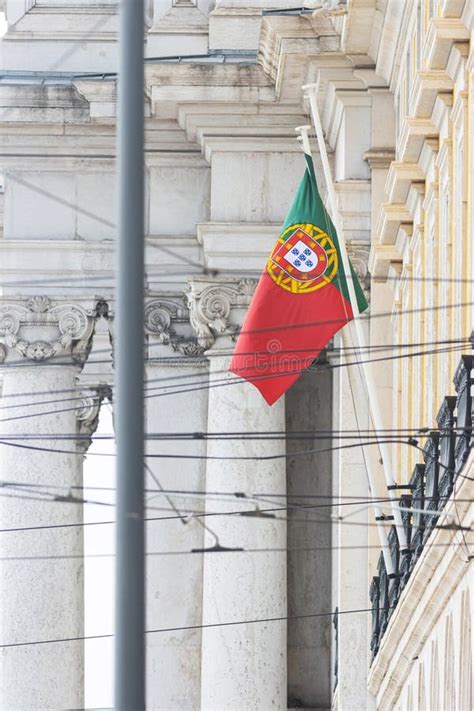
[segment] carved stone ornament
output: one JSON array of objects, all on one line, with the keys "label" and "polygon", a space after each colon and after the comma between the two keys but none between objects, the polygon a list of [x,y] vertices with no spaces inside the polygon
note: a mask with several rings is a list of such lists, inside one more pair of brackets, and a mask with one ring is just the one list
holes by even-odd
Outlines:
[{"label": "carved stone ornament", "polygon": [[145,325],[145,330],[148,335],[155,338],[164,345],[171,347],[173,351],[178,352],[186,356],[202,356],[204,349],[193,336],[187,337],[183,335],[179,335],[174,327],[177,323],[189,324],[189,312],[184,303],[174,300],[166,298],[156,298],[146,303],[144,315]]},{"label": "carved stone ornament", "polygon": [[212,346],[219,335],[228,335],[235,339],[240,329],[240,323],[232,323],[231,313],[235,308],[245,309],[249,305],[258,280],[248,278],[237,280],[232,279],[216,281],[196,278],[189,281],[189,286],[186,292],[186,297],[190,312],[190,320],[197,337],[199,345],[206,349]]},{"label": "carved stone ornament", "polygon": [[39,362],[48,360],[54,357],[67,356],[75,363],[83,364],[88,355],[96,317],[95,308],[87,309],[81,304],[57,301],[53,302],[46,296],[35,296],[30,298],[0,303],[0,361],[8,361],[10,353],[16,352],[29,360]]},{"label": "carved stone ornament", "polygon": [[77,442],[78,449],[85,454],[89,448],[92,442],[92,438],[97,429],[99,418],[101,402],[105,399],[112,401],[112,391],[109,386],[103,385],[79,394],[79,400],[76,408],[77,424],[79,438]]},{"label": "carved stone ornament", "polygon": [[370,248],[366,245],[359,245],[352,243],[347,245],[348,256],[355,273],[363,290],[365,298],[369,301],[370,291],[370,275],[368,269],[368,264]]},{"label": "carved stone ornament", "polygon": [[320,14],[327,16],[332,16],[345,15],[348,11],[347,0],[306,0],[305,6],[314,10],[313,16]]}]

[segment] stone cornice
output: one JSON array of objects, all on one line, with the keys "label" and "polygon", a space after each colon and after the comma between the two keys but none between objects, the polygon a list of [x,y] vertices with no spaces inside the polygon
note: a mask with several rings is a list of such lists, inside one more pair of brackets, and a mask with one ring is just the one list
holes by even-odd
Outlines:
[{"label": "stone cornice", "polygon": [[411,222],[411,216],[410,212],[404,203],[382,203],[375,231],[378,236],[378,241],[382,244],[394,244],[400,223]]},{"label": "stone cornice", "polygon": [[438,138],[438,131],[431,118],[422,118],[406,117],[403,121],[400,132],[398,142],[398,155],[400,161],[417,162],[425,139]]},{"label": "stone cornice", "polygon": [[236,102],[275,101],[275,92],[272,82],[257,65],[246,65],[241,63],[215,64],[206,64],[148,64],[145,68],[145,90],[151,101],[153,115],[177,116],[181,102]]},{"label": "stone cornice", "polygon": [[280,137],[267,137],[264,142],[261,136],[234,136],[231,142],[227,137],[219,136],[212,136],[208,135],[203,138],[205,157],[208,163],[210,163],[214,152],[232,152],[270,153],[274,152],[283,153],[300,153],[301,149],[294,136],[290,138]]},{"label": "stone cornice", "polygon": [[269,16],[263,17],[258,56],[258,61],[264,71],[271,79],[275,86],[275,93],[277,97],[287,100],[300,100],[300,86],[308,80],[309,65],[312,59],[328,53],[332,55],[340,50],[340,38],[330,19],[321,15],[313,18],[292,16],[291,17]]},{"label": "stone cornice", "polygon": [[289,105],[276,112],[262,110],[258,104],[244,104],[238,107],[231,104],[182,104],[179,109],[178,120],[185,130],[189,141],[197,141],[202,147],[208,136],[226,138],[232,140],[236,137],[260,137],[262,142],[268,138],[295,139],[295,126],[300,125],[307,120],[300,107],[296,105]]},{"label": "stone cornice", "polygon": [[272,249],[281,228],[280,223],[234,223],[213,222],[197,224],[197,231],[198,241],[202,245],[205,265],[209,269],[232,270],[244,274],[256,276],[260,273]]},{"label": "stone cornice", "polygon": [[396,263],[401,265],[402,261],[402,256],[395,245],[390,245],[372,244],[369,258],[368,267],[372,279],[379,280],[384,282],[387,278],[391,266]]},{"label": "stone cornice", "polygon": [[453,81],[447,72],[444,70],[426,70],[418,71],[415,77],[409,99],[409,103],[411,115],[417,118],[427,118],[431,117],[436,98],[441,93],[446,93],[452,91],[453,85]]},{"label": "stone cornice", "polygon": [[[405,681],[413,658],[418,656],[428,635],[466,571],[467,560],[460,533],[449,527],[435,529],[416,564],[393,613],[370,672],[368,683],[369,689],[377,698],[377,707],[382,708],[392,708]],[[472,476],[474,468],[474,453],[472,452],[455,486],[455,491],[443,511],[460,525],[471,527],[474,511],[472,502],[473,489]]]},{"label": "stone cornice", "polygon": [[379,148],[374,147],[364,153],[364,159],[368,161],[370,169],[388,169],[395,158],[395,149]]},{"label": "stone cornice", "polygon": [[393,161],[389,169],[385,186],[385,191],[390,201],[394,203],[402,203],[406,201],[410,187],[412,181],[420,181],[424,179],[424,174],[418,164],[398,161]]},{"label": "stone cornice", "polygon": [[[15,147],[5,148],[0,147],[0,157],[2,168],[6,170],[18,171],[23,173],[34,172],[53,171],[59,173],[78,173],[82,172],[115,173],[115,155],[106,156],[96,153],[81,155],[79,149],[74,149],[73,153],[69,154],[65,151],[50,155],[41,155],[39,147],[37,154],[18,151]],[[199,150],[175,150],[159,149],[155,151],[145,151],[145,164],[147,168],[158,167],[207,167],[207,163]],[[19,182],[20,178],[15,177],[11,180]],[[27,177],[21,179],[24,183],[28,182]],[[298,146],[294,149],[298,151]]]},{"label": "stone cornice", "polygon": [[445,69],[452,46],[454,42],[468,41],[470,36],[469,31],[464,24],[459,18],[436,17],[431,19],[425,42],[423,57],[425,62],[425,66],[429,69]]}]

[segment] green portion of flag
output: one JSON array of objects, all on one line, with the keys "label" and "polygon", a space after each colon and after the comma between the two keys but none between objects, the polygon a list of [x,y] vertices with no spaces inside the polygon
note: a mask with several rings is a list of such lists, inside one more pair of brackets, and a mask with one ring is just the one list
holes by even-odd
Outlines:
[{"label": "green portion of flag", "polygon": [[[332,282],[341,292],[350,304],[349,291],[345,274],[342,265],[342,259],[336,230],[329,215],[324,206],[319,192],[312,158],[305,153],[307,168],[283,227],[282,234],[289,227],[295,224],[308,223],[314,225],[328,234],[333,242],[337,252],[339,268],[338,273]],[[359,311],[363,312],[369,307],[366,300],[362,289],[351,265],[351,270]]]}]

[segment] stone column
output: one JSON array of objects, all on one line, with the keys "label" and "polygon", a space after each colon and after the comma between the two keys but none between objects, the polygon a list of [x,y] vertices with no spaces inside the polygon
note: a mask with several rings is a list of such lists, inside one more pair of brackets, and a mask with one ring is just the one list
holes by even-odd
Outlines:
[{"label": "stone column", "polygon": [[[206,440],[189,438],[189,433],[205,432],[207,427],[207,362],[190,329],[188,311],[179,295],[164,295],[148,300],[145,306],[145,322],[147,335],[146,428],[148,436],[146,450],[147,455],[162,454],[203,456],[206,452]],[[188,497],[148,493],[146,514],[148,518],[170,516],[170,521],[148,521],[147,528],[147,628],[200,626],[202,617],[202,581],[203,555],[190,553],[193,548],[203,548],[204,530],[198,519],[188,518],[193,511],[203,511],[205,497],[193,495]],[[147,635],[147,708],[192,710],[200,708],[201,630],[194,630]],[[146,488],[158,491],[160,487],[177,490],[203,491],[205,487],[205,459],[157,458],[151,456],[146,460],[150,471],[146,471]],[[155,433],[188,433],[188,439],[162,440],[154,438]],[[200,388],[193,392],[179,391]]]},{"label": "stone column", "polygon": [[[336,549],[334,557],[338,582],[337,608],[342,611],[370,608],[368,584],[368,560],[369,530],[367,523],[374,523],[372,509],[364,509],[360,505],[346,505],[334,509],[334,514],[345,518],[334,527],[333,544]],[[337,699],[335,707],[338,711],[353,711],[372,708],[367,690],[368,654],[370,643],[369,631],[370,617],[369,613],[340,614],[337,619],[338,654],[337,665],[338,670]],[[337,390],[336,395],[338,400],[334,428],[343,432],[357,429],[358,423],[362,430],[368,427],[367,411],[363,417],[359,405],[364,403],[364,390],[356,376],[350,373],[348,368],[343,367],[334,371]],[[336,450],[334,460],[334,473],[338,478],[337,495],[349,499],[341,499],[347,503],[351,498],[363,500],[368,494],[367,476],[363,453],[360,448]],[[358,420],[355,414],[352,400],[350,378],[355,391],[354,396],[358,409]],[[337,343],[342,345],[342,339],[338,336]],[[356,382],[359,386],[355,389]]]},{"label": "stone column", "polygon": [[[189,297],[192,321],[201,344],[208,347],[210,365],[206,491],[255,493],[282,494],[286,492],[286,459],[262,460],[239,460],[234,457],[264,457],[270,455],[285,455],[285,443],[281,440],[229,438],[215,440],[213,433],[232,433],[283,432],[285,427],[283,399],[270,408],[254,387],[235,378],[228,370],[232,341],[253,292],[254,284],[251,280],[230,280],[216,282],[198,278],[192,282]],[[214,546],[218,541],[222,547],[238,548],[244,551],[210,552],[204,554],[203,591],[203,625],[283,617],[287,615],[286,546],[286,511],[276,514],[283,519],[240,515],[210,516],[206,519],[205,547]],[[287,709],[287,625],[285,621],[250,623],[204,628],[202,632],[201,709]],[[209,497],[206,501],[206,513],[255,510],[254,504],[237,498],[225,501]],[[280,549],[256,553],[253,549]],[[262,508],[271,508],[273,504],[260,504]]]},{"label": "stone column", "polygon": [[[28,529],[1,533],[1,644],[19,645],[2,649],[0,707],[12,711],[30,711],[34,709],[75,709],[83,707],[84,657],[82,640],[48,644],[21,646],[22,643],[83,636],[83,538],[81,505],[52,499],[56,493],[67,498],[69,487],[82,484],[82,452],[76,453],[76,441],[72,439],[77,431],[75,400],[76,377],[86,356],[93,329],[95,313],[82,305],[51,301],[45,297],[26,299],[0,304],[0,349],[3,378],[0,449],[2,481],[30,484],[29,488],[3,488],[1,499],[1,527],[5,529]],[[36,493],[35,484],[45,486]],[[40,556],[59,556],[46,559]]]}]

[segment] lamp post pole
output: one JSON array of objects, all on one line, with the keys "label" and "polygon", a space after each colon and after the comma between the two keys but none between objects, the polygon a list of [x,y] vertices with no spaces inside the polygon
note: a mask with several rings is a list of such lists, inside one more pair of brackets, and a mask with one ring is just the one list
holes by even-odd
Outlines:
[{"label": "lamp post pole", "polygon": [[115,708],[121,711],[140,711],[145,708],[145,602],[144,466],[144,414],[143,410],[144,354],[143,302],[144,290],[144,68],[143,60],[144,20],[143,0],[120,0],[119,5],[119,55],[117,141],[118,181],[117,296],[117,305],[115,407],[117,450],[116,598],[115,675]]}]

